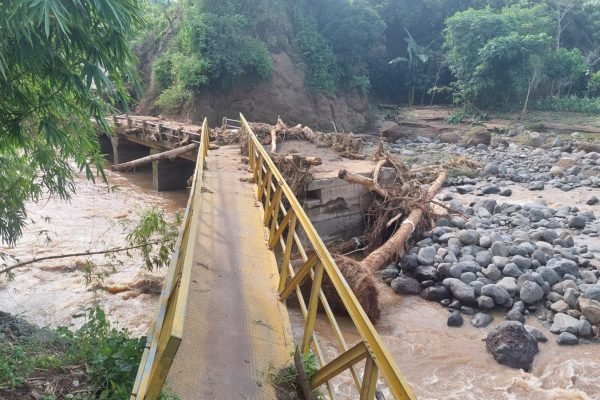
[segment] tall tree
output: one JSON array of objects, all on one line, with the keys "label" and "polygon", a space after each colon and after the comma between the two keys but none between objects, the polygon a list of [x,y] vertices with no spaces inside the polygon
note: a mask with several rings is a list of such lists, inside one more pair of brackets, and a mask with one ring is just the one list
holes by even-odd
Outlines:
[{"label": "tall tree", "polygon": [[135,75],[132,53],[128,45],[128,35],[142,23],[140,0],[7,0],[0,3],[0,114],[0,241],[11,244],[20,237],[26,218],[25,202],[38,200],[43,195],[58,196],[66,200],[74,190],[73,175],[76,169],[83,170],[91,180],[95,175],[94,168],[101,174],[103,162],[92,120],[108,131],[104,116],[116,105],[126,105],[128,85]]}]

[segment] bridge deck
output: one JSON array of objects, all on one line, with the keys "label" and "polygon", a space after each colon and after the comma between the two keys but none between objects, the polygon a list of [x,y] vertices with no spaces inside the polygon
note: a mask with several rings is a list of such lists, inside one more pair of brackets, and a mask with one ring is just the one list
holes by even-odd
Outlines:
[{"label": "bridge deck", "polygon": [[207,162],[203,190],[204,202],[200,215],[191,284],[185,320],[183,340],[169,374],[168,383],[182,400],[213,399],[275,399],[275,393],[265,374],[271,364],[278,368],[290,360],[290,353],[293,349],[293,340],[286,308],[277,299],[278,273],[274,255],[267,247],[261,212],[254,193],[254,185],[240,182],[239,178],[249,176],[244,167],[240,170],[239,146],[227,146],[211,152]]}]

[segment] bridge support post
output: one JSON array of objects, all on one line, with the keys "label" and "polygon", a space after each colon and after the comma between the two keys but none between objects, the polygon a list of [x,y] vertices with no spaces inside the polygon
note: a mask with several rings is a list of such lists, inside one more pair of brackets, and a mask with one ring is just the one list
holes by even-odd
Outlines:
[{"label": "bridge support post", "polygon": [[[154,161],[152,162],[153,180],[153,186],[156,191],[166,191],[182,189],[186,187],[187,180],[194,174],[195,163],[179,158],[172,160],[167,159]],[[150,149],[150,155],[161,152],[160,150]]]},{"label": "bridge support post", "polygon": [[111,136],[111,139],[114,157],[114,163],[119,164],[127,162],[141,158],[149,155],[149,148],[140,144],[131,142],[121,135]]}]

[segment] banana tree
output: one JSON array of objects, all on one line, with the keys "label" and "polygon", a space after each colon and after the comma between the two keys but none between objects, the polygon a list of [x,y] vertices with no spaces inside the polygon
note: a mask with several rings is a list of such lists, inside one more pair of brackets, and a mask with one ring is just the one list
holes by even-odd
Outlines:
[{"label": "banana tree", "polygon": [[404,57],[396,57],[387,63],[391,65],[403,62],[407,63],[409,74],[408,73],[409,91],[408,102],[409,106],[414,103],[417,69],[419,65],[427,63],[429,59],[428,51],[430,46],[425,47],[418,44],[408,30],[404,27],[407,37],[404,39],[407,43],[407,52],[408,58]]}]

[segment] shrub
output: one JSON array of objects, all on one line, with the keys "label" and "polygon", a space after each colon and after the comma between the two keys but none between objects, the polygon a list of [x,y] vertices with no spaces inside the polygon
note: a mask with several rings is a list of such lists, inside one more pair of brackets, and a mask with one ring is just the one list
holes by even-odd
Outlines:
[{"label": "shrub", "polygon": [[559,111],[576,112],[592,114],[600,113],[600,97],[592,98],[585,98],[573,96],[569,97],[549,97],[536,100],[532,102],[530,107],[532,110],[543,111]]}]

